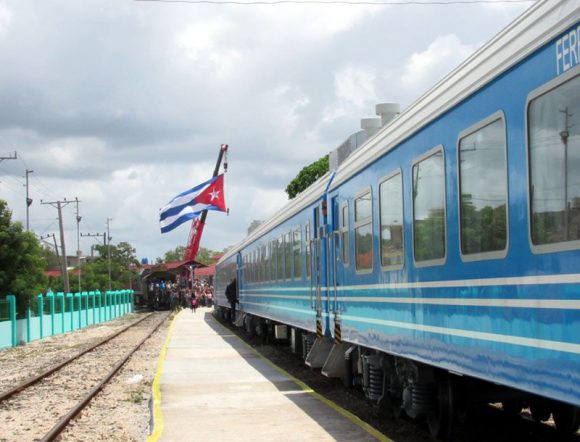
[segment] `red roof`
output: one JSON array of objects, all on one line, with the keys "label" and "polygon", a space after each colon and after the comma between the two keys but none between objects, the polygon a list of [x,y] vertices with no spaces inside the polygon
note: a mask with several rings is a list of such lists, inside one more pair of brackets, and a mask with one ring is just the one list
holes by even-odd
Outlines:
[{"label": "red roof", "polygon": [[[45,276],[50,277],[58,277],[62,276],[62,274],[61,270],[48,270],[44,271]],[[74,268],[76,269],[69,270],[68,274],[69,273],[78,274],[79,271],[78,268]]]},{"label": "red roof", "polygon": [[206,267],[202,267],[194,269],[194,277],[201,276],[211,276],[215,275],[215,265],[210,265]]},{"label": "red roof", "polygon": [[166,269],[169,270],[173,270],[185,265],[192,263],[192,264],[196,262],[192,260],[185,260],[183,261],[178,261],[166,263],[164,264]]}]

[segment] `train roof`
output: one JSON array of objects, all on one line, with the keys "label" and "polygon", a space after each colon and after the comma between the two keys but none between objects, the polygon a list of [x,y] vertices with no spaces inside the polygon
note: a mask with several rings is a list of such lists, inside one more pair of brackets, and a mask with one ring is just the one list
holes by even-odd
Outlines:
[{"label": "train roof", "polygon": [[[346,181],[428,124],[436,119],[512,67],[516,65],[577,21],[579,8],[577,2],[566,0],[543,0],[534,4],[515,20],[408,107],[396,118],[351,154],[337,169],[329,191]],[[251,243],[273,228],[310,205],[321,197],[331,174],[327,173],[292,200],[271,218],[263,223],[238,244],[226,252],[219,262],[225,261],[239,250]]]}]

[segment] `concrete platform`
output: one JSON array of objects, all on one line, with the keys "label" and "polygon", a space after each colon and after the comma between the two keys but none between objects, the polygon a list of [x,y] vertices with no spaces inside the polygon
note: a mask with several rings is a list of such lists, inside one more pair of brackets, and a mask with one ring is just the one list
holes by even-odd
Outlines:
[{"label": "concrete platform", "polygon": [[188,441],[372,441],[388,439],[335,405],[306,390],[288,374],[269,363],[243,341],[214,319],[209,308],[199,308],[195,314],[185,309],[176,316],[166,348],[165,359],[159,365],[160,412],[155,413],[154,433],[149,439],[169,442]]}]

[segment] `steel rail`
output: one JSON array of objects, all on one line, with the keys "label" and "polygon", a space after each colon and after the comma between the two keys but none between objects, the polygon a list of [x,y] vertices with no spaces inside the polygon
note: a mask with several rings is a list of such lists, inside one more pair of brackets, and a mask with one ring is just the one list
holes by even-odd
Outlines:
[{"label": "steel rail", "polygon": [[0,393],[0,402],[4,401],[16,394],[35,384],[44,378],[50,375],[75,360],[89,352],[106,343],[113,339],[134,326],[140,323],[152,315],[151,313],[144,317],[113,334],[103,339],[94,345],[71,357],[66,360],[51,367],[37,375],[27,379],[18,385],[4,392]]},{"label": "steel rail", "polygon": [[90,402],[104,387],[111,379],[123,366],[134,353],[142,346],[145,341],[149,339],[154,332],[163,324],[169,315],[166,315],[134,348],[127,353],[99,383],[74,407],[64,416],[59,420],[55,426],[40,439],[40,442],[49,442],[55,440],[75,417],[87,406]]}]

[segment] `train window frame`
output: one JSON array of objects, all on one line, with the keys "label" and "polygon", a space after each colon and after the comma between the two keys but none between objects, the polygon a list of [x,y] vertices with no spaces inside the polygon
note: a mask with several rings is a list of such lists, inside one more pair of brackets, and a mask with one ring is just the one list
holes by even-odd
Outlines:
[{"label": "train window frame", "polygon": [[[380,266],[382,271],[394,271],[403,269],[405,265],[406,248],[405,239],[405,212],[404,195],[405,189],[403,172],[401,168],[397,168],[380,179],[378,183],[378,194],[379,216],[378,224],[379,228],[379,258]],[[383,265],[381,246],[382,240],[382,226],[381,207],[382,209],[381,200],[381,185],[398,175],[400,176],[401,184],[401,200],[402,218],[401,222],[402,226],[402,243],[403,247],[402,252],[402,261],[400,265]]]},{"label": "train window frame", "polygon": [[[499,259],[503,259],[507,257],[510,245],[510,237],[509,232],[510,228],[509,217],[510,212],[509,183],[508,147],[507,126],[504,110],[499,110],[460,132],[458,136],[456,145],[457,165],[457,195],[458,223],[457,227],[460,258],[464,262],[468,262]],[[503,126],[502,129],[504,144],[505,176],[506,208],[506,244],[504,249],[486,252],[470,253],[463,253],[462,235],[461,214],[462,207],[461,204],[461,175],[460,146],[461,140],[496,122],[501,121]]]},{"label": "train window frame", "polygon": [[[340,225],[339,231],[340,237],[340,256],[342,264],[344,268],[348,268],[350,265],[350,249],[349,212],[349,201],[345,200],[339,204],[340,211],[339,215]],[[345,214],[345,208],[346,210],[346,217]]]},{"label": "train window frame", "polygon": [[525,143],[527,183],[527,192],[528,240],[530,250],[535,254],[541,254],[576,250],[580,249],[580,240],[564,241],[546,244],[535,244],[532,235],[532,186],[530,144],[530,134],[529,113],[531,103],[538,98],[549,93],[564,84],[580,76],[580,64],[565,73],[551,80],[530,92],[527,97],[524,113],[525,127]]},{"label": "train window frame", "polygon": [[[411,172],[410,176],[411,182],[411,202],[412,216],[411,220],[412,248],[413,263],[416,268],[423,268],[427,267],[440,266],[445,264],[447,260],[449,252],[448,236],[447,205],[447,190],[446,159],[445,150],[443,144],[439,144],[415,158],[411,164]],[[416,257],[415,238],[415,199],[413,195],[415,191],[415,188],[412,183],[413,179],[413,170],[416,165],[425,160],[437,154],[439,152],[441,152],[443,159],[443,194],[444,202],[443,206],[444,234],[444,240],[445,252],[443,257],[421,261],[417,261]]]},{"label": "train window frame", "polygon": [[260,284],[264,284],[266,280],[266,250],[265,246],[262,242],[260,245]]},{"label": "train window frame", "polygon": [[274,237],[274,239],[270,239],[271,259],[271,266],[270,277],[271,275],[270,281],[273,282],[277,281],[277,241]]},{"label": "train window frame", "polygon": [[[353,200],[353,221],[354,245],[353,249],[354,257],[354,263],[355,273],[360,275],[371,274],[374,269],[374,225],[373,220],[374,216],[373,209],[373,194],[371,186],[367,186],[356,194]],[[369,223],[371,230],[371,264],[369,268],[359,269],[357,265],[357,251],[356,230],[365,226]],[[370,200],[370,216],[361,221],[356,221],[356,201],[368,193]]]},{"label": "train window frame", "polygon": [[[293,267],[292,263],[293,255],[293,246],[292,242],[293,240],[292,231],[290,230],[283,233],[284,243],[283,253],[284,259],[284,280],[289,281],[293,279]],[[288,268],[285,267],[288,266]]]},{"label": "train window frame", "polygon": [[309,220],[304,223],[305,228],[304,233],[304,241],[305,245],[304,250],[306,271],[305,274],[306,280],[310,280],[312,271],[312,249],[311,245],[312,235],[311,224]]},{"label": "train window frame", "polygon": [[302,229],[300,224],[293,228],[291,232],[292,242],[292,260],[293,264],[292,271],[292,275],[294,280],[302,280]]},{"label": "train window frame", "polygon": [[284,281],[285,272],[284,243],[284,236],[282,233],[277,239],[277,281]]}]

